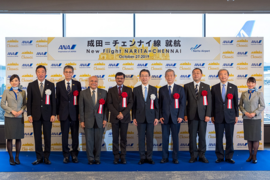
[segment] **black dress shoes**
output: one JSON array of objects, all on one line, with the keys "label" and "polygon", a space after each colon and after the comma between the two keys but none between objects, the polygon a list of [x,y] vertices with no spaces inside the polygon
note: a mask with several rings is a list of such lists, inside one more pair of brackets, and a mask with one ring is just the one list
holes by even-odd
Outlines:
[{"label": "black dress shoes", "polygon": [[163,164],[164,163],[166,163],[170,161],[167,159],[163,159],[159,162]]},{"label": "black dress shoes", "polygon": [[113,163],[116,164],[118,164],[119,160],[118,158],[115,158]]},{"label": "black dress shoes", "polygon": [[174,159],[173,162],[175,164],[179,164],[179,161],[176,159]]},{"label": "black dress shoes", "polygon": [[193,157],[191,157],[189,161],[189,163],[193,163],[197,161],[197,158]]},{"label": "black dress shoes", "polygon": [[141,159],[138,163],[139,165],[144,164],[145,160],[143,159]]},{"label": "black dress shoes", "polygon": [[236,162],[232,159],[226,159],[225,161],[230,163],[233,164]]},{"label": "black dress shoes", "polygon": [[209,163],[209,161],[204,157],[200,158],[199,159],[200,162]]},{"label": "black dress shoes", "polygon": [[218,159],[214,162],[219,163],[224,161],[224,159]]},{"label": "black dress shoes", "polygon": [[51,162],[48,158],[44,158],[44,163],[50,165],[51,163]]},{"label": "black dress shoes", "polygon": [[14,159],[12,158],[10,158],[9,163],[10,161],[10,165],[15,165]]},{"label": "black dress shoes", "polygon": [[63,160],[63,163],[67,164],[69,161],[69,157],[65,157]]},{"label": "black dress shoes", "polygon": [[125,158],[121,158],[121,162],[122,164],[126,164],[127,163]]},{"label": "black dress shoes", "polygon": [[94,164],[94,160],[89,160],[91,161],[88,161],[89,166],[90,165]]},{"label": "black dress shoes", "polygon": [[256,160],[252,160],[252,163],[256,164],[257,162],[257,158]]},{"label": "black dress shoes", "polygon": [[152,159],[148,159],[147,162],[150,164],[155,164],[155,163]]},{"label": "black dress shoes", "polygon": [[102,163],[99,161],[94,162],[98,165]]},{"label": "black dress shoes", "polygon": [[79,162],[77,156],[73,156],[72,159],[73,164],[74,163],[78,163]]},{"label": "black dress shoes", "polygon": [[20,162],[19,158],[16,157],[15,160],[15,164],[20,164]]},{"label": "black dress shoes", "polygon": [[33,162],[32,163],[33,165],[37,165],[43,162],[43,160],[42,159],[38,159]]}]

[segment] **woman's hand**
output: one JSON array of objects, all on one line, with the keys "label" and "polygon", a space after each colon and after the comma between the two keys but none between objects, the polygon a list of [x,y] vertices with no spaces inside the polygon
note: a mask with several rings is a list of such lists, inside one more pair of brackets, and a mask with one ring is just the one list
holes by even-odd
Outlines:
[{"label": "woman's hand", "polygon": [[16,111],[12,110],[11,112],[16,118],[18,113]]}]

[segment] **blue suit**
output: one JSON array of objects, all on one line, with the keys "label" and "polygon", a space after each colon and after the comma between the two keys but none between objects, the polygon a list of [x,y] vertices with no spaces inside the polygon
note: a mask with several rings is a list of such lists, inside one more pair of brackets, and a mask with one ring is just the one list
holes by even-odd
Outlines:
[{"label": "blue suit", "polygon": [[[173,145],[173,159],[176,160],[178,159],[179,141],[178,135],[179,133],[180,127],[180,123],[177,122],[177,119],[180,118],[184,119],[184,115],[186,103],[186,99],[185,95],[184,88],[176,84],[174,84],[173,90],[169,96],[169,90],[168,85],[166,85],[160,88],[159,93],[159,100],[160,118],[164,117],[164,124],[162,124],[162,143],[163,159],[168,159],[169,154],[168,149],[170,130],[172,131]],[[180,96],[178,100],[178,104],[179,108],[175,108],[175,101],[173,97],[173,96],[177,92]]]}]

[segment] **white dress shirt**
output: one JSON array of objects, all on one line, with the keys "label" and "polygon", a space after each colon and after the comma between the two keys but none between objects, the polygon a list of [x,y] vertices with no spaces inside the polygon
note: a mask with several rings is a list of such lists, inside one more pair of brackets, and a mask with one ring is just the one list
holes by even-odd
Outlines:
[{"label": "white dress shirt", "polygon": [[168,89],[169,91],[169,86],[171,86],[171,93],[173,93],[174,83],[170,85],[168,84],[167,83]]},{"label": "white dress shirt", "polygon": [[[225,84],[225,95],[227,93],[228,83],[227,81]],[[220,82],[221,93],[222,95],[223,84],[224,83]]]},{"label": "white dress shirt", "polygon": [[40,89],[41,82],[43,85],[43,89],[44,91],[45,83],[45,78],[42,82],[40,81],[38,79],[38,84]]},{"label": "white dress shirt", "polygon": [[200,82],[198,83],[197,83],[194,81],[194,90],[196,87],[197,84],[199,86],[197,88],[198,90],[199,93]]},{"label": "white dress shirt", "polygon": [[91,98],[93,94],[93,91],[95,91],[95,105],[97,102],[97,94],[98,88],[94,89],[91,89],[90,87]]},{"label": "white dress shirt", "polygon": [[146,85],[146,86],[142,84],[142,91],[144,99],[145,99],[145,87],[147,87],[147,94],[148,96],[149,88],[149,84]]},{"label": "white dress shirt", "polygon": [[69,81],[65,80],[65,86],[67,91],[68,84],[66,83],[69,83],[70,87],[70,91],[72,91],[72,80]]}]

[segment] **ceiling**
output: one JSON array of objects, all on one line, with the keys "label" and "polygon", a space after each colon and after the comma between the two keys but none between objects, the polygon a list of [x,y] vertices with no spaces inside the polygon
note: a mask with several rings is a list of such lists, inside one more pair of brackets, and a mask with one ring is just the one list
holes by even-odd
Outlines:
[{"label": "ceiling", "polygon": [[163,13],[161,12],[168,13],[168,12],[175,13],[186,13],[184,12],[193,13],[201,13],[230,12],[241,13],[245,12],[262,13],[270,13],[270,0],[210,0],[135,0],[67,0],[0,0],[0,13],[19,13],[23,12],[28,13],[44,12],[45,13],[49,12],[62,13],[66,12],[75,13],[79,12],[80,13],[88,12],[97,13],[109,12],[132,13],[156,13],[154,12]]}]

